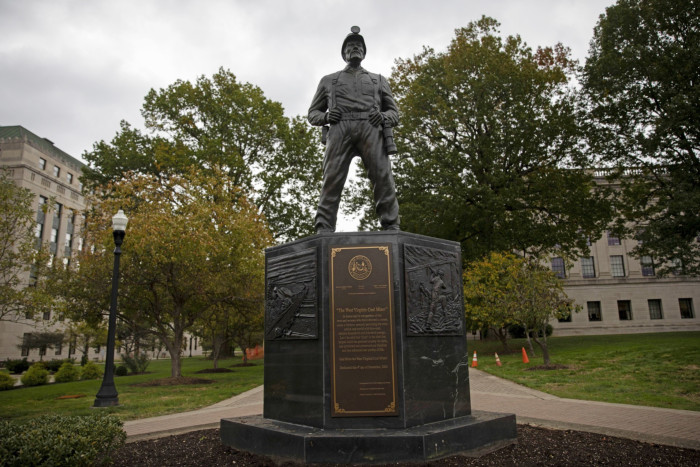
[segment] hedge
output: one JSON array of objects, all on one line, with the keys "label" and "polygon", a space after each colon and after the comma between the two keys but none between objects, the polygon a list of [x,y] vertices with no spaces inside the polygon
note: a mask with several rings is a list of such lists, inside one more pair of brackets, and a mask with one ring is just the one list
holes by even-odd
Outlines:
[{"label": "hedge", "polygon": [[114,415],[94,414],[87,416],[44,415],[24,423],[12,423],[0,419],[0,467],[9,466],[89,466],[108,463],[111,452],[124,444],[126,437],[122,422]]},{"label": "hedge", "polygon": [[80,377],[80,372],[79,368],[76,368],[72,362],[67,361],[63,363],[55,374],[55,382],[58,383],[70,382],[78,380]]},{"label": "hedge", "polygon": [[81,380],[97,379],[101,378],[103,373],[101,368],[96,365],[96,364],[92,362],[88,362],[82,367],[81,376]]},{"label": "hedge", "polygon": [[48,378],[49,372],[48,372],[42,362],[38,362],[31,365],[29,369],[22,375],[21,380],[22,384],[26,387],[33,386],[43,385],[48,383]]},{"label": "hedge", "polygon": [[0,371],[0,390],[5,390],[13,388],[15,384],[15,379],[7,373],[3,371]]}]

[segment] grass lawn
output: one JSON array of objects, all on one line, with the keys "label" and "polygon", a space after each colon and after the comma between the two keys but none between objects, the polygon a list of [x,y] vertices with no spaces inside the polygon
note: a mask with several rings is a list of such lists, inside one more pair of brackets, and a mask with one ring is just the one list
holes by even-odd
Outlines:
[{"label": "grass lawn", "polygon": [[[142,387],[132,385],[170,376],[170,360],[152,360],[148,368],[148,374],[131,376],[115,377],[115,383],[119,396],[120,406],[100,409],[91,408],[102,380],[79,381],[0,391],[0,418],[16,420],[27,419],[43,414],[84,415],[100,410],[117,415],[123,420],[136,419],[187,411],[207,406],[241,393],[263,384],[263,367],[262,360],[251,361],[255,366],[243,367],[232,367],[241,362],[240,357],[219,361],[219,368],[232,369],[231,373],[215,373],[195,374],[199,370],[213,368],[212,360],[196,358],[182,358],[182,375],[212,380],[216,382],[206,384]],[[86,397],[59,400],[60,396],[83,395]]]},{"label": "grass lawn", "polygon": [[[531,355],[525,339],[512,340],[509,345],[514,353],[505,354],[499,341],[468,341],[469,357],[477,350],[479,369],[541,391],[567,398],[700,411],[700,332],[682,332],[599,336],[550,337],[548,340],[552,364],[568,365],[570,369],[526,371],[528,367],[538,366],[543,363],[539,347],[533,342],[537,357]],[[531,363],[523,365],[521,349],[524,345]],[[503,365],[499,368],[495,362],[494,352],[498,352]]]}]

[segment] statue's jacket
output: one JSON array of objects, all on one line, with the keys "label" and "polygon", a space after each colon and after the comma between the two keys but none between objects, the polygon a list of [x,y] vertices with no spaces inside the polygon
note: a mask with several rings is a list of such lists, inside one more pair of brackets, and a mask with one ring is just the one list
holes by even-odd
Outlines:
[{"label": "statue's jacket", "polygon": [[397,125],[399,120],[398,108],[385,78],[378,74],[371,73],[361,67],[354,69],[348,66],[341,71],[322,77],[309,109],[308,120],[312,125],[319,126],[327,124],[326,117],[326,112],[335,107],[339,109],[344,119],[352,119],[365,120],[370,110],[375,108],[383,113],[386,122],[393,126]]}]

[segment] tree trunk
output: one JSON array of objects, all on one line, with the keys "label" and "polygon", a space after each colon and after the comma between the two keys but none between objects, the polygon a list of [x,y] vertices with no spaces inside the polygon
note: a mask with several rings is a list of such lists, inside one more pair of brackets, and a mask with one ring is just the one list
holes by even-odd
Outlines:
[{"label": "tree trunk", "polygon": [[508,333],[507,329],[503,328],[498,329],[494,328],[491,328],[496,336],[503,346],[503,352],[508,354],[509,350],[508,343],[507,341],[508,337]]},{"label": "tree trunk", "polygon": [[525,333],[528,344],[530,351],[534,358],[534,356],[536,356],[532,342],[530,338],[530,329],[529,331],[526,327],[525,329]]},{"label": "tree trunk", "polygon": [[175,329],[174,334],[172,341],[165,343],[171,357],[171,377],[175,378],[181,376],[181,355],[183,340],[183,333],[181,330]]},{"label": "tree trunk", "polygon": [[541,342],[537,337],[537,333],[535,333],[534,335],[533,333],[533,338],[540,348],[541,348],[543,356],[543,361],[545,366],[548,366],[550,363],[550,358],[548,350],[548,347],[546,339],[546,334],[543,335],[545,336]]},{"label": "tree trunk", "polygon": [[219,335],[212,335],[212,350],[211,357],[213,361],[213,368],[216,369],[218,368],[218,361],[220,357],[222,348],[226,342],[226,339],[224,339]]}]

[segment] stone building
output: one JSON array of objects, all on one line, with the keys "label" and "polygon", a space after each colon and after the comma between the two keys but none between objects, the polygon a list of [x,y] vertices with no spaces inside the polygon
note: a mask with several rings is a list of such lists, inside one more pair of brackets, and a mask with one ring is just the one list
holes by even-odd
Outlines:
[{"label": "stone building", "polygon": [[[82,249],[83,240],[80,234],[82,214],[86,207],[86,202],[79,179],[85,164],[58,148],[49,139],[40,137],[21,126],[0,126],[0,166],[6,169],[10,178],[18,185],[36,194],[34,209],[37,214],[36,244],[48,243],[54,261],[70,262],[73,253]],[[42,350],[21,348],[24,335],[32,332],[55,331],[63,327],[59,317],[47,313],[32,319],[22,319],[18,322],[0,321],[0,360],[27,357],[28,361],[59,359],[71,357],[80,359],[83,350],[77,348],[78,343],[70,340],[60,347]],[[199,337],[186,334],[187,348],[182,351],[185,356],[198,356],[204,353]],[[90,346],[87,357],[92,360],[104,360],[105,348]],[[154,347],[149,354],[155,359],[169,356],[165,350]],[[51,199],[55,202],[54,207],[45,214],[41,206]],[[30,280],[29,274],[26,279],[28,284]]]},{"label": "stone building", "polygon": [[[35,233],[37,244],[47,242],[55,261],[69,262],[73,252],[81,249],[80,229],[82,214],[85,208],[85,200],[79,180],[84,164],[55,146],[52,141],[38,136],[21,126],[1,126],[0,131],[0,165],[6,169],[8,176],[18,185],[36,194],[34,209],[37,214],[37,227]],[[26,357],[30,360],[39,360],[39,350],[20,349],[24,334],[33,332],[43,328],[41,321],[45,321],[48,327],[52,319],[51,313],[44,313],[38,322],[31,320],[16,323],[12,322],[0,321],[0,359]],[[42,355],[44,359],[65,358],[76,351],[71,348],[61,347],[46,350],[46,355]],[[53,209],[44,214],[41,206],[51,199],[55,200]]]},{"label": "stone building", "polygon": [[[578,313],[574,313],[568,321],[552,323],[556,335],[607,334],[638,333],[676,331],[700,331],[700,322],[696,308],[700,302],[700,278],[675,275],[660,278],[656,274],[657,265],[651,257],[634,258],[629,252],[638,244],[635,240],[615,237],[607,231],[601,238],[591,244],[589,257],[579,259],[568,270],[562,258],[552,257],[550,266],[555,273],[565,281],[565,292],[583,309]],[[598,184],[606,184],[604,173],[598,172],[595,179]]]}]

